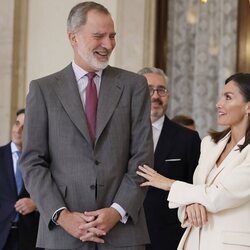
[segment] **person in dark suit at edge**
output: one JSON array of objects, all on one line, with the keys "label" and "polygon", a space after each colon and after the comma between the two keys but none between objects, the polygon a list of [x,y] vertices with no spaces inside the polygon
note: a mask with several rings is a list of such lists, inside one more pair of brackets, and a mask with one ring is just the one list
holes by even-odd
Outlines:
[{"label": "person in dark suit at edge", "polygon": [[4,146],[0,146],[0,222],[0,249],[7,250],[31,250],[35,249],[36,240],[38,225],[39,214],[36,210],[36,205],[30,197],[23,184],[21,173],[19,167],[19,156],[22,150],[23,132],[23,128],[25,116],[25,109],[19,109],[16,114],[16,119],[11,131],[11,142]]},{"label": "person in dark suit at edge", "polygon": [[[168,85],[168,79],[164,72],[160,69],[152,67],[147,67],[140,70],[138,74],[146,76],[151,97],[151,120],[153,132],[154,148],[154,167],[156,171],[165,176],[175,179],[185,181],[191,183],[194,170],[198,163],[200,152],[200,139],[198,133],[177,124],[170,120],[166,115],[169,98]],[[169,209],[167,199],[168,193],[150,186],[144,202],[144,206],[151,244],[147,245],[147,250],[176,250],[180,240],[184,231],[182,228],[177,216],[177,209]]]},{"label": "person in dark suit at edge", "polygon": [[146,192],[138,185],[144,180],[136,175],[137,166],[145,162],[153,165],[153,151],[152,130],[150,120],[150,99],[147,83],[145,78],[137,74],[113,67],[108,66],[109,57],[115,46],[115,32],[113,20],[109,12],[104,6],[94,2],[82,2],[73,7],[68,17],[67,27],[68,37],[74,52],[74,60],[66,68],[56,73],[31,82],[27,100],[24,133],[24,148],[21,160],[21,166],[25,184],[27,188],[36,202],[41,215],[39,224],[38,239],[38,245],[47,249],[108,250],[143,250],[149,241],[143,205]]}]

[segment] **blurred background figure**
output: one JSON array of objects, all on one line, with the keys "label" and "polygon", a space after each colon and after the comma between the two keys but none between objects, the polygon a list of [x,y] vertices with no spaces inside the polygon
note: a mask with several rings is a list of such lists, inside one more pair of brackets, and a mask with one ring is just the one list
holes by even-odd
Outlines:
[{"label": "blurred background figure", "polygon": [[38,225],[39,214],[36,210],[36,205],[30,197],[23,184],[21,173],[19,167],[19,158],[22,150],[23,132],[23,128],[25,116],[25,110],[22,109],[16,112],[16,119],[12,129],[12,138],[11,142],[4,146],[0,147],[0,216],[0,249],[7,250],[31,250],[35,249],[36,240]]},{"label": "blurred background figure", "polygon": [[[165,176],[170,176],[179,180],[191,183],[194,170],[198,163],[198,159],[200,154],[200,139],[197,132],[186,128],[170,120],[166,115],[170,94],[168,90],[168,78],[162,70],[154,67],[142,68],[138,73],[145,76],[148,83],[151,100],[151,120],[153,133],[154,149],[154,167],[157,172]],[[177,215],[177,209],[173,210],[168,208],[168,200],[167,202],[168,193],[150,186],[147,193],[144,205],[151,244],[147,246],[146,250],[176,250],[176,249],[184,231],[181,227]]]},{"label": "blurred background figure", "polygon": [[196,126],[194,121],[191,117],[186,115],[180,115],[182,114],[178,115],[177,115],[172,118],[172,122],[173,121],[187,128],[194,130],[196,130]]}]

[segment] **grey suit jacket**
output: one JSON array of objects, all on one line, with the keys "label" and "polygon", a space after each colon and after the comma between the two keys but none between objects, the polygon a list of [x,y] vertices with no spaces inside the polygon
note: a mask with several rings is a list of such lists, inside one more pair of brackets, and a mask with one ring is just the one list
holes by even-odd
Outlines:
[{"label": "grey suit jacket", "polygon": [[105,241],[114,246],[130,246],[148,243],[148,235],[142,206],[146,190],[138,185],[143,180],[136,175],[137,166],[142,163],[153,164],[153,148],[150,117],[150,100],[147,85],[145,78],[133,73],[108,66],[103,72],[98,102],[96,138],[94,149],[92,148],[84,111],[71,63],[63,70],[54,74],[31,82],[27,98],[24,134],[24,145],[21,164],[25,185],[38,206],[41,216],[38,235],[38,245],[47,248],[77,248],[85,244],[66,233],[62,228],[54,225],[51,221],[52,214],[59,208],[65,206],[71,211],[90,211],[110,206],[115,201],[127,211],[129,218],[126,224],[119,223],[105,236]]}]

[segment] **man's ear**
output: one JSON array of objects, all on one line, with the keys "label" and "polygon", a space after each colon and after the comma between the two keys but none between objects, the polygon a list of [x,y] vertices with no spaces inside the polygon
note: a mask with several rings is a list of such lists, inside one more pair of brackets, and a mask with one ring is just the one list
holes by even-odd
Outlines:
[{"label": "man's ear", "polygon": [[73,46],[77,44],[77,40],[76,33],[74,32],[69,32],[68,34],[68,38],[72,46]]}]

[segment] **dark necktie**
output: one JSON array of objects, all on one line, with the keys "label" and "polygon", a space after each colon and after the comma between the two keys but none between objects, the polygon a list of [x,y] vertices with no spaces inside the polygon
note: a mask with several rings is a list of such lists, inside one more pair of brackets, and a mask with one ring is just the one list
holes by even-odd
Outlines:
[{"label": "dark necktie", "polygon": [[97,91],[96,86],[93,80],[96,74],[93,72],[91,72],[87,74],[88,80],[88,84],[86,90],[86,97],[85,110],[90,136],[92,143],[93,146],[95,142],[96,132],[96,121],[97,105],[98,101],[97,96]]},{"label": "dark necktie", "polygon": [[15,176],[17,191],[18,195],[19,195],[21,191],[23,186],[23,182],[22,175],[20,169],[20,163],[19,165],[21,153],[20,151],[16,151],[18,157],[16,165],[16,171]]}]

